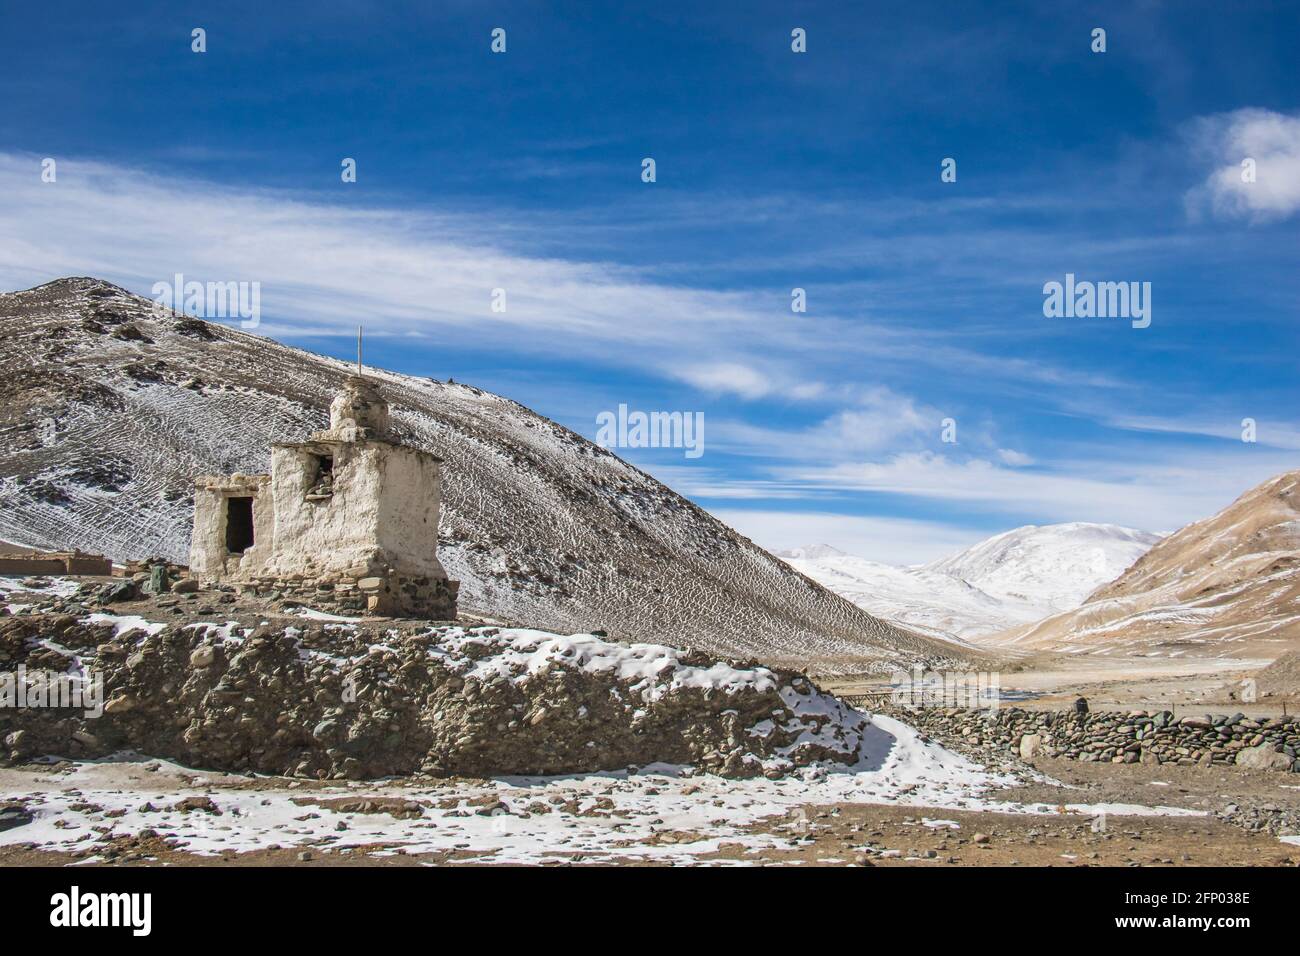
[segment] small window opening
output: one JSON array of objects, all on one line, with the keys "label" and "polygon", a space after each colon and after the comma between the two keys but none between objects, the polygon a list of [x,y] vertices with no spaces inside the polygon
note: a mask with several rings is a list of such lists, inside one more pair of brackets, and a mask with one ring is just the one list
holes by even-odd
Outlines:
[{"label": "small window opening", "polygon": [[315,473],[306,496],[309,499],[318,499],[332,496],[334,479],[333,470],[334,461],[332,455],[314,455]]},{"label": "small window opening", "polygon": [[226,522],[226,549],[232,553],[241,554],[254,544],[253,497],[228,497],[227,501]]}]

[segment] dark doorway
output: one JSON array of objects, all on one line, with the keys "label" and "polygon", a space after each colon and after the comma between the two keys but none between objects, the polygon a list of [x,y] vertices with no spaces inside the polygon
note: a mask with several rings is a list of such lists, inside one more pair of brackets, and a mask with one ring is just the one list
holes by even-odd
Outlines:
[{"label": "dark doorway", "polygon": [[226,547],[230,553],[244,553],[254,542],[253,505],[253,497],[228,497],[227,502],[226,525]]}]

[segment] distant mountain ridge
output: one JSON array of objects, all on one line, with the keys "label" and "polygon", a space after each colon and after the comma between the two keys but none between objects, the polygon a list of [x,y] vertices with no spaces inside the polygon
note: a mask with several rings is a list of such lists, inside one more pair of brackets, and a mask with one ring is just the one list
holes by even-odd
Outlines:
[{"label": "distant mountain ridge", "polygon": [[[405,441],[446,459],[439,555],[451,576],[461,581],[461,607],[492,618],[563,632],[603,629],[613,638],[693,646],[717,654],[824,670],[879,668],[902,660],[947,659],[957,648],[884,622],[803,577],[687,500],[606,450],[514,402],[472,387],[367,368],[392,406],[394,430]],[[35,547],[78,547],[120,559],[156,555],[186,561],[192,516],[192,478],[199,473],[265,472],[270,442],[299,439],[324,425],[328,403],[351,366],[217,324],[174,313],[156,314],[152,302],[99,279],[73,277],[0,297],[0,399],[0,538]]]},{"label": "distant mountain ridge", "polygon": [[980,639],[1078,605],[1091,591],[1120,574],[1161,538],[1155,534],[1106,524],[1070,523],[1056,525],[1020,527],[994,536],[952,556],[918,567],[893,566],[846,554],[826,545],[815,545],[780,553],[797,569],[874,614],[932,635],[948,634],[979,643]]},{"label": "distant mountain ridge", "polygon": [[822,558],[846,556],[845,552],[826,544],[817,544],[793,549],[772,552],[778,557],[808,560],[813,560]]},{"label": "distant mountain ridge", "polygon": [[1082,603],[1093,590],[1120,575],[1163,538],[1158,534],[1110,524],[1072,522],[1042,526],[1026,525],[992,537],[950,557],[925,565],[926,570],[952,575],[1001,600],[1024,603],[1061,611]]},{"label": "distant mountain ridge", "polygon": [[1217,514],[1189,525],[1163,539],[1120,576],[1097,589],[1080,606],[1027,627],[1012,630],[995,638],[997,644],[1070,653],[1156,657],[1214,657],[1274,659],[1289,651],[1300,650],[1300,471],[1289,471],[1252,488]]}]

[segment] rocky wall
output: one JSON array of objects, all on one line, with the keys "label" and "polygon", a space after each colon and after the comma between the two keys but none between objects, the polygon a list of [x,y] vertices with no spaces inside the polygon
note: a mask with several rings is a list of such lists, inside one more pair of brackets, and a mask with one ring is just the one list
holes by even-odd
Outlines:
[{"label": "rocky wall", "polygon": [[1013,752],[1028,760],[1038,755],[1115,763],[1171,763],[1183,765],[1236,764],[1250,768],[1300,771],[1300,722],[1294,715],[1252,719],[1241,714],[1176,716],[1170,711],[1095,712],[1079,718],[1071,711],[1033,711],[1014,707],[989,710],[946,708],[899,708],[896,715],[928,734],[972,748]]},{"label": "rocky wall", "polygon": [[129,750],[202,768],[350,780],[411,773],[468,776],[589,772],[657,763],[684,764],[727,776],[779,775],[818,761],[856,762],[871,728],[866,718],[818,689],[803,676],[749,664],[735,665],[656,645],[621,645],[590,635],[557,635],[539,631],[408,624],[395,626],[310,621],[266,625],[258,615],[240,621],[152,623],[151,612],[135,605],[130,615],[25,614],[0,618],[0,672],[74,673],[103,678],[102,715],[51,707],[0,707],[0,763],[21,763],[49,756],[83,759]]}]

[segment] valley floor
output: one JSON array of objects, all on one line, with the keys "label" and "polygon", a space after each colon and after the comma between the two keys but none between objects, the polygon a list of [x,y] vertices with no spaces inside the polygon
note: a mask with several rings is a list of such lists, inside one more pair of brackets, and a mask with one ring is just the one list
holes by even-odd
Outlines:
[{"label": "valley floor", "polygon": [[[1005,665],[990,664],[986,669],[998,672],[1000,690],[1008,699],[1004,705],[1038,709],[1067,709],[1080,695],[1087,699],[1092,710],[1169,709],[1179,716],[1207,712],[1241,712],[1251,717],[1264,717],[1297,712],[1300,701],[1296,696],[1259,696],[1253,701],[1243,701],[1244,681],[1271,662],[1267,659],[1211,658],[1160,659],[1053,656]],[[857,694],[889,690],[888,681],[879,677],[857,679],[827,677],[818,683],[835,694]]]}]

